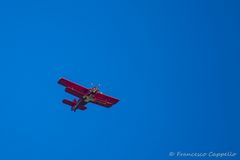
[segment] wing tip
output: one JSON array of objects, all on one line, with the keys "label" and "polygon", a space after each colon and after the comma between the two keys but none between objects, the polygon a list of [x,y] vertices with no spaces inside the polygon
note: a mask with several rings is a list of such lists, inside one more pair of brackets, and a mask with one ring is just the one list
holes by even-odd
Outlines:
[{"label": "wing tip", "polygon": [[121,99],[113,98],[112,105],[113,103],[113,105],[118,103],[120,100]]},{"label": "wing tip", "polygon": [[65,86],[66,86],[66,82],[68,81],[66,78],[62,77],[60,78],[59,78],[57,83],[62,85]]},{"label": "wing tip", "polygon": [[60,78],[59,78],[57,82],[60,84],[61,84],[61,82],[65,79],[62,77]]}]

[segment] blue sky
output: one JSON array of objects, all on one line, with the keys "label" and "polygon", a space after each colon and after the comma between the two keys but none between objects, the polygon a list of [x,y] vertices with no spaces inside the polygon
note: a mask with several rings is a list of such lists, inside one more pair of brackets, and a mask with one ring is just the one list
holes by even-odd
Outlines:
[{"label": "blue sky", "polygon": [[[173,159],[168,152],[239,152],[240,139],[239,114],[240,81],[239,70],[240,51],[239,40],[240,17],[239,2],[235,1],[178,1],[174,0],[166,1],[93,1],[40,0],[34,1],[0,1],[0,71],[1,75],[0,136],[0,159],[7,160],[23,159],[28,160],[56,159],[61,160],[71,160],[75,159],[90,160],[102,159],[107,160],[146,160]],[[101,83],[101,89],[104,93],[120,98],[120,103],[109,109],[104,108],[89,104],[86,111],[71,112],[69,107],[61,103],[63,98],[73,99],[73,97],[65,93],[64,88],[57,84],[59,77],[64,77],[90,88],[92,83],[96,84]]]}]

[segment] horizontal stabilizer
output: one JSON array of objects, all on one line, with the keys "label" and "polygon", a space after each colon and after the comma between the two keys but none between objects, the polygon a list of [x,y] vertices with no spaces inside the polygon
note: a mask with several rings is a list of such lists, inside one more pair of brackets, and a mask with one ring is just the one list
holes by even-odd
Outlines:
[{"label": "horizontal stabilizer", "polygon": [[74,107],[77,103],[75,102],[69,101],[71,100],[64,99],[63,102],[64,103],[70,106]]},{"label": "horizontal stabilizer", "polygon": [[77,107],[81,110],[86,110],[88,108],[86,107],[87,106],[81,105]]}]

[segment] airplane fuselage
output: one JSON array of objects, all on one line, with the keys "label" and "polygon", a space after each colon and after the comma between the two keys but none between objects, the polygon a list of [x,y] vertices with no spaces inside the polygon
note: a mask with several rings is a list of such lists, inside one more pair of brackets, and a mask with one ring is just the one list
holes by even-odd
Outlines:
[{"label": "airplane fuselage", "polygon": [[79,109],[77,108],[85,110],[84,109],[86,108],[85,105],[90,102],[94,100],[94,96],[98,91],[98,89],[94,88],[93,89],[89,91],[91,92],[86,95],[82,97],[84,98],[80,99],[79,100],[76,105],[71,109],[75,111],[77,110],[75,109]]}]

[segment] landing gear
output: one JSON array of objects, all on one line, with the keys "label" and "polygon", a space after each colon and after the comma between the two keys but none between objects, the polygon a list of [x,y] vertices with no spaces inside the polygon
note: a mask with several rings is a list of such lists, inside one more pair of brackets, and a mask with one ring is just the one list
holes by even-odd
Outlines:
[{"label": "landing gear", "polygon": [[79,107],[80,110],[86,110],[87,108],[87,107],[82,105],[82,106]]}]

